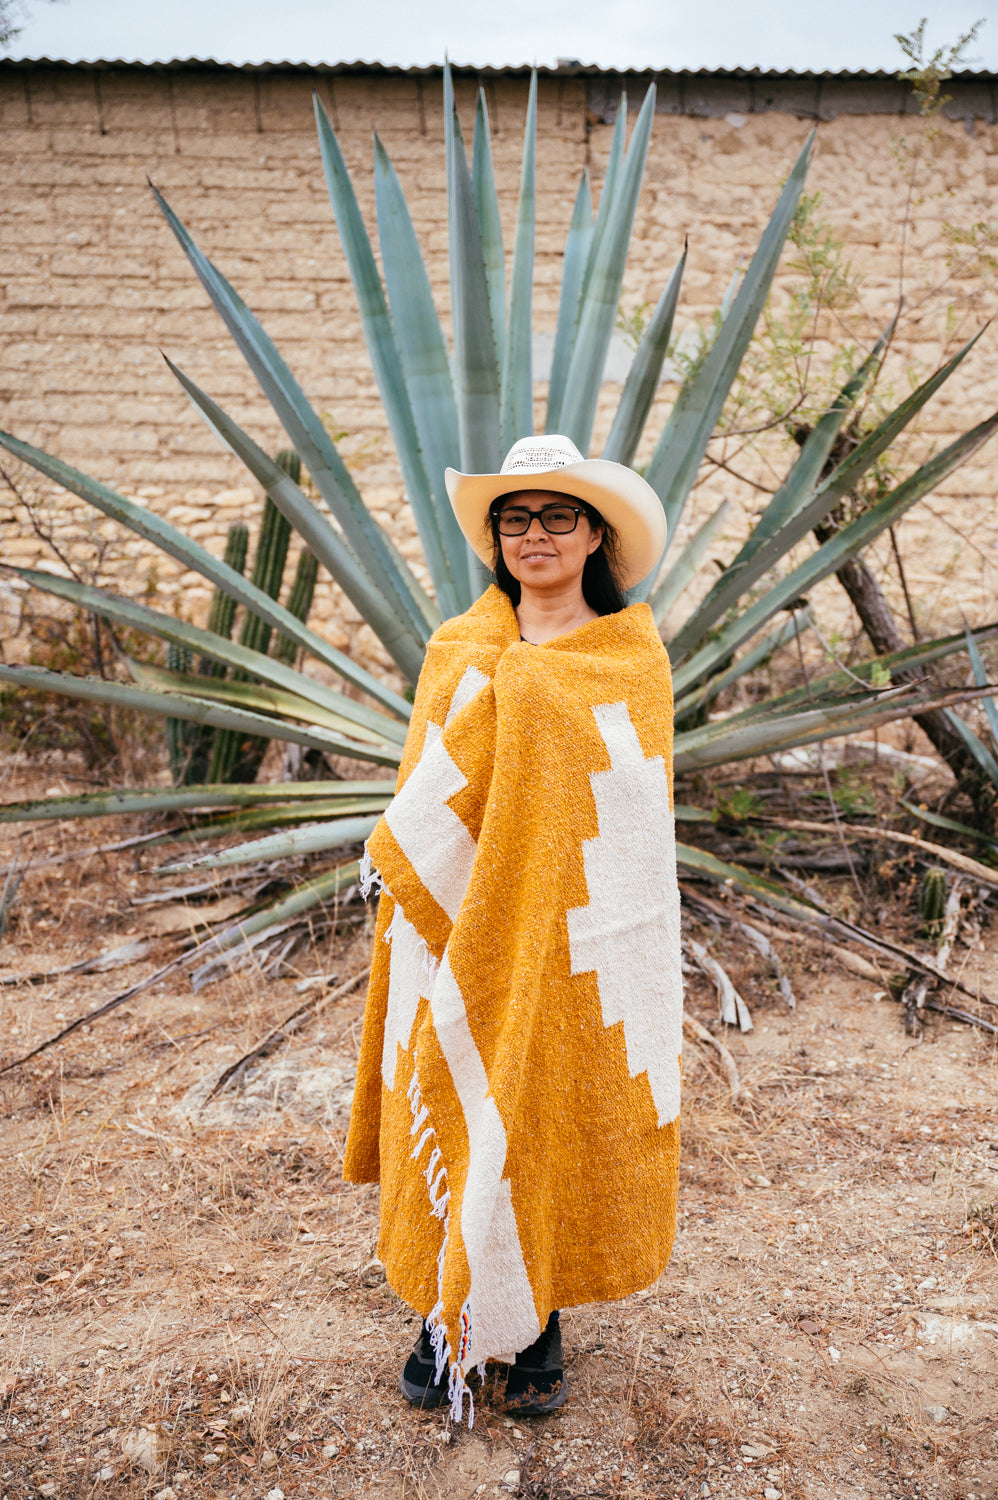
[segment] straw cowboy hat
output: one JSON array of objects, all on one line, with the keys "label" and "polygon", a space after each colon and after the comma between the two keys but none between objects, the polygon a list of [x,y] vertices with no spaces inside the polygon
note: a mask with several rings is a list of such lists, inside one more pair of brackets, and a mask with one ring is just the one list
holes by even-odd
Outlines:
[{"label": "straw cowboy hat", "polygon": [[617,533],[619,544],[616,570],[620,587],[627,589],[642,581],[658,563],[666,542],[667,526],[661,502],[652,487],[630,467],[604,459],[585,460],[570,438],[556,433],[520,439],[509,451],[498,474],[465,474],[447,467],[444,481],[458,522],[471,548],[491,570],[493,563],[493,542],[489,519],[490,506],[498,497],[524,490],[548,490],[581,500],[594,507]]}]

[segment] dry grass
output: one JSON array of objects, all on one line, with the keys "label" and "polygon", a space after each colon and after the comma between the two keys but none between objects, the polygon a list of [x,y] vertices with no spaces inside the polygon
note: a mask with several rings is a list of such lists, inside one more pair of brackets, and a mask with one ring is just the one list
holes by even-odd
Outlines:
[{"label": "dry grass", "polygon": [[[545,1500],[779,1495],[814,1500],[992,1497],[998,1484],[998,1253],[998,1059],[979,1035],[934,1021],[918,1047],[903,1035],[898,1010],[856,977],[824,970],[815,949],[786,955],[802,1007],[789,1015],[762,969],[716,934],[710,940],[754,1010],[756,1032],[729,1038],[748,1096],[735,1111],[713,1053],[688,1044],[680,1230],[671,1268],[656,1286],[620,1305],[574,1308],[563,1316],[572,1397],[557,1416],[513,1424],[491,1379],[479,1400],[472,1433],[404,1406],[395,1383],[417,1322],[386,1286],[376,1255],[378,1192],[339,1181],[350,1072],[359,1036],[360,998],[346,996],[262,1065],[244,1088],[199,1112],[195,1105],[222,1070],[295,1006],[294,976],[273,983],[246,969],[198,995],[169,983],[0,1081],[7,1126],[0,1165],[0,1495],[81,1497],[380,1496],[401,1500],[519,1494]],[[75,960],[142,927],[142,910],[130,903],[156,883],[126,854],[28,873],[2,966],[21,972]],[[0,990],[4,1053],[15,1053],[119,987],[119,975],[92,975]],[[311,971],[346,976],[365,960],[369,937],[356,923],[301,963]],[[996,990],[998,954],[989,946],[957,954],[958,963]],[[42,852],[96,843],[93,828],[32,834]],[[713,995],[694,978],[689,1006],[704,1024],[713,1023]]]}]

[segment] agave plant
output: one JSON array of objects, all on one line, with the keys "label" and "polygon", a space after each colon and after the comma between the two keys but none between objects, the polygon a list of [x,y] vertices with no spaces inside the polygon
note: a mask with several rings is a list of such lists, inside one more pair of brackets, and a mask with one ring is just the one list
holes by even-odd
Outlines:
[{"label": "agave plant", "polygon": [[[334,442],[260,323],[155,188],[163,215],[269,401],[321,500],[319,505],[191,377],[167,361],[196,408],[375,631],[404,681],[416,682],[428,637],[441,620],[468,608],[488,580],[457,527],[442,484],[445,466],[495,472],[512,441],[533,431],[532,306],[536,201],[536,76],[531,80],[514,241],[507,271],[484,94],[479,94],[470,164],[445,68],[444,111],[453,342],[448,347],[401,182],[380,139],[374,142],[376,229],[381,269],[335,134],[321,103],[315,105],[322,163],[372,362],[433,590],[425,590],[366,506]],[[177,661],[200,661],[200,672],[134,669],[135,682],[110,682],[0,664],[0,680],[133,708],[232,734],[275,738],[383,769],[374,779],[279,785],[213,785],[115,792],[6,805],[4,822],[154,811],[212,811],[208,832],[266,833],[195,861],[207,867],[347,848],[365,837],[390,796],[411,710],[407,696],[334,648],[262,588],[149,510],[14,436],[0,433],[3,447],[213,583],[231,606],[203,629],[112,593],[29,569],[15,570],[35,588],[167,643]],[[885,340],[870,350],[813,429],[743,546],[668,642],[676,674],[676,772],[717,766],[875,727],[928,704],[950,705],[959,698],[918,685],[911,672],[973,644],[960,635],[917,645],[721,718],[710,717],[717,696],[809,623],[801,596],[869,544],[983,444],[998,426],[996,413],[938,453],[793,567],[785,561],[907,426],[967,355],[973,339],[833,464],[834,444],[880,362]],[[651,86],[627,140],[627,99],[622,96],[597,209],[584,171],[567,234],[545,425],[589,450],[656,107]],[[707,448],[767,297],[802,192],[814,135],[793,163],[750,265],[716,320],[716,338],[682,385],[644,471],[667,516],[669,543],[656,573],[634,592],[663,623],[705,559],[726,507],[710,516],[681,551],[673,545]],[[669,348],[687,254],[683,250],[639,342],[602,455],[627,464],[635,460]],[[341,866],[238,929],[256,932],[325,897],[348,877]],[[759,879],[684,843],[678,855],[685,870],[759,889]],[[293,665],[299,651],[352,690],[338,690]],[[235,605],[262,628],[231,639]],[[266,652],[271,631],[285,649]]]}]

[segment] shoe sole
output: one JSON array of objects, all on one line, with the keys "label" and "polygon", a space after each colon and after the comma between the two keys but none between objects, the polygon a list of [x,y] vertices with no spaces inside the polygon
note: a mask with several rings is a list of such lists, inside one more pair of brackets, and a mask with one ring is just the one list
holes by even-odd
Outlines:
[{"label": "shoe sole", "polygon": [[426,1409],[436,1408],[448,1402],[447,1384],[445,1380],[440,1386],[420,1386],[407,1382],[403,1374],[399,1380],[399,1388],[405,1399],[412,1405]]},{"label": "shoe sole", "polygon": [[560,1388],[550,1399],[545,1400],[543,1405],[537,1403],[537,1397],[510,1398],[503,1403],[506,1411],[521,1416],[538,1416],[547,1414],[558,1409],[566,1402],[569,1392],[567,1376],[563,1376]]}]

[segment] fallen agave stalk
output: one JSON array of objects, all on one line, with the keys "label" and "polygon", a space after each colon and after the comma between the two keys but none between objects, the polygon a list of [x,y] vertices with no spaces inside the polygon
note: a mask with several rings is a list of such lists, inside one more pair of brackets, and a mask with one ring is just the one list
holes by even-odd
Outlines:
[{"label": "fallen agave stalk", "polygon": [[718,1054],[730,1089],[731,1104],[737,1104],[742,1094],[742,1087],[737,1066],[730,1052],[718,1038],[692,1016],[684,1014],[683,1029],[688,1035],[698,1042],[714,1050]]},{"label": "fallen agave stalk", "polygon": [[[857,943],[895,961],[893,971],[903,968],[918,973],[925,983],[921,1007],[962,1023],[975,1026],[991,1034],[998,1034],[998,1027],[983,1017],[931,996],[931,985],[962,992],[981,1005],[998,1008],[998,1003],[979,990],[973,990],[958,978],[944,973],[938,963],[934,965],[905,948],[874,937],[854,924],[847,923],[825,912],[826,925],[815,928],[814,918],[823,916],[820,908],[801,905],[801,912],[793,912],[782,904],[779,912],[767,911],[765,901],[756,901],[754,905],[765,914],[753,918],[753,923],[764,929],[767,937],[792,943],[803,941],[831,955],[849,971],[885,987],[884,993],[904,1004],[903,995],[895,994],[889,983],[889,975],[849,948],[833,942],[835,936]],[[739,893],[735,912],[681,881],[681,890],[686,903],[726,922],[734,928],[744,928],[743,909]],[[797,930],[790,931],[767,919],[777,914],[792,922]]]},{"label": "fallen agave stalk", "polygon": [[237,1087],[253,1063],[274,1051],[300,1029],[304,1024],[331,1004],[347,995],[370,975],[369,964],[329,993],[319,995],[301,1005],[267,1034],[261,1041],[234,1063],[224,1070],[202,1103],[203,1108],[230,1086]]},{"label": "fallen agave stalk", "polygon": [[0,975],[0,987],[12,987],[24,984],[39,984],[62,976],[104,972],[113,968],[127,966],[141,961],[148,955],[151,945],[147,939],[133,939],[120,946],[68,965],[64,965],[45,971],[38,971],[22,975],[16,974]]},{"label": "fallen agave stalk", "polygon": [[918,836],[899,831],[841,822],[837,825],[814,821],[753,814],[744,821],[765,826],[775,826],[791,831],[833,834],[840,831],[860,841],[866,840],[895,843],[914,848],[935,859],[945,862],[976,880],[993,888],[998,888],[998,870],[984,865],[970,856]]},{"label": "fallen agave stalk", "polygon": [[94,1009],[77,1018],[19,1058],[0,1067],[0,1076],[26,1063],[85,1026],[104,1018],[122,1005],[137,998],[174,973],[193,966],[211,955],[235,948],[257,933],[307,911],[356,882],[359,874],[359,863],[355,862],[326,872],[303,885],[275,904],[247,917],[185,953],[176,956],[151,974]]},{"label": "fallen agave stalk", "polygon": [[725,1024],[738,1027],[743,1033],[753,1030],[753,1024],[747,1006],[724,968],[708,951],[705,946],[691,938],[686,941],[688,949],[700,969],[714,984],[720,1004],[720,1018]]}]

